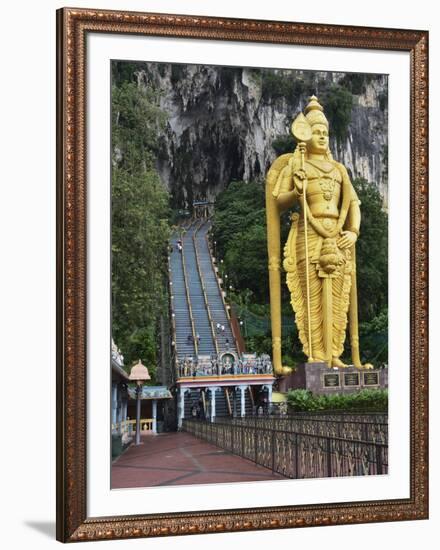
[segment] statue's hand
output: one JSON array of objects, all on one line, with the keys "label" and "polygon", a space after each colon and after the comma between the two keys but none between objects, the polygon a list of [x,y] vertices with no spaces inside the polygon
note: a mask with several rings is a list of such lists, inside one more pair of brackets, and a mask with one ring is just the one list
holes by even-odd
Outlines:
[{"label": "statue's hand", "polygon": [[299,150],[300,154],[305,154],[307,150],[307,146],[305,142],[299,142],[297,146],[298,150]]},{"label": "statue's hand", "polygon": [[337,240],[337,245],[340,249],[344,249],[349,248],[354,245],[357,239],[357,237],[356,233],[349,231],[342,231],[341,233],[341,237]]},{"label": "statue's hand", "polygon": [[302,169],[301,169],[294,171],[293,178],[294,184],[296,189],[299,194],[301,194],[303,189],[303,183],[307,178],[306,172]]}]

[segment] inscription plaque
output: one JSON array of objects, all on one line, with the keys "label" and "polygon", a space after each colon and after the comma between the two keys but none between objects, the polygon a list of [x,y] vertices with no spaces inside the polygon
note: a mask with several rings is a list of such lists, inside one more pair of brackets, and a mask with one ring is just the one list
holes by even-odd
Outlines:
[{"label": "inscription plaque", "polygon": [[330,374],[324,374],[323,378],[324,380],[324,387],[339,387],[340,385],[340,375],[337,373],[332,373]]},{"label": "inscription plaque", "polygon": [[379,374],[376,370],[376,372],[367,372],[363,373],[363,380],[364,386],[374,386],[379,385]]},{"label": "inscription plaque", "polygon": [[344,373],[344,385],[347,386],[359,386],[359,373]]}]

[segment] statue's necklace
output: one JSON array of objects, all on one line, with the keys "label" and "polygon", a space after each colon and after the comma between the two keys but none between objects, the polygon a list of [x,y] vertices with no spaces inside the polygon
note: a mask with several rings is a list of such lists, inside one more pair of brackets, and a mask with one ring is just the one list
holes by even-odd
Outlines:
[{"label": "statue's necklace", "polygon": [[[334,170],[334,166],[330,163],[325,163],[324,167],[314,162],[309,159],[308,162],[320,172],[324,175],[320,178],[319,182],[323,195],[323,196],[326,201],[330,201],[332,200],[336,184],[336,179],[328,174]],[[324,169],[328,167],[328,170]]]},{"label": "statue's necklace", "polygon": [[330,201],[332,200],[336,184],[336,180],[334,178],[324,177],[319,181],[323,196],[326,201]]}]

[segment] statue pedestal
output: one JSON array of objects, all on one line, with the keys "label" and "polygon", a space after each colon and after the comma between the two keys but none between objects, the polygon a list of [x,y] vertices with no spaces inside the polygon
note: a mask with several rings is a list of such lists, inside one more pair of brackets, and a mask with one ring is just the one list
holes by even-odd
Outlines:
[{"label": "statue pedestal", "polygon": [[279,379],[278,386],[280,392],[286,392],[291,389],[306,389],[311,391],[315,394],[348,393],[352,393],[364,389],[388,388],[388,369],[359,369],[352,366],[345,368],[329,368],[326,363],[303,363],[298,365],[294,373]]}]

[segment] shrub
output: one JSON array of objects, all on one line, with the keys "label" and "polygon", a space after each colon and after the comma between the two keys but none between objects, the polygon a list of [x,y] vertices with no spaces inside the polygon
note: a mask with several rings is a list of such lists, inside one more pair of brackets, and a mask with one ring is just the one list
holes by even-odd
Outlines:
[{"label": "shrub", "polygon": [[388,391],[385,389],[364,389],[355,393],[347,394],[343,394],[339,393],[327,395],[315,395],[311,391],[302,389],[288,391],[287,400],[290,407],[293,411],[319,411],[317,410],[339,411],[387,412],[388,407]]},{"label": "shrub", "polygon": [[295,411],[310,411],[317,410],[317,400],[313,395],[311,391],[303,389],[296,389],[288,392],[287,399],[289,406]]}]

